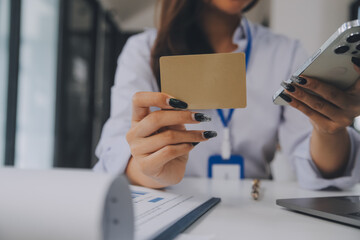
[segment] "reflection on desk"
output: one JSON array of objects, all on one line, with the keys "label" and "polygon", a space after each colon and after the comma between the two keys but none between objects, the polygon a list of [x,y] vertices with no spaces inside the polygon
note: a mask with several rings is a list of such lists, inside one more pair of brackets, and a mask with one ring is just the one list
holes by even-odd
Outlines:
[{"label": "reflection on desk", "polygon": [[319,240],[360,239],[360,229],[345,225],[289,211],[276,205],[275,200],[281,198],[313,197],[352,195],[360,195],[360,183],[350,190],[344,191],[312,191],[303,189],[298,186],[296,182],[289,182],[261,181],[260,192],[260,196],[258,201],[254,201],[251,196],[251,192],[252,180],[221,180],[197,178],[185,178],[180,184],[168,188],[167,191],[177,193],[192,194],[198,196],[210,196],[219,197],[223,200],[219,205],[205,215],[187,230],[186,234],[201,236],[215,236],[211,239],[221,240],[226,239],[289,239],[296,240],[315,239]]}]

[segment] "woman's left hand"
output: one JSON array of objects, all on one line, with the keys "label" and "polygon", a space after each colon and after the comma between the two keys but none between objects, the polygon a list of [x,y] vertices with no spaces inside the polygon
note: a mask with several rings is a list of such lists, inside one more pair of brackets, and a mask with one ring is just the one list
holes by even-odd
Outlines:
[{"label": "woman's left hand", "polygon": [[[309,117],[315,129],[325,134],[334,134],[342,130],[353,123],[354,118],[360,115],[360,80],[358,79],[355,84],[346,90],[342,90],[331,85],[325,83],[316,79],[310,78],[302,75],[297,81],[292,84],[282,84],[286,88],[285,93],[291,97],[290,105],[299,110]],[[319,97],[304,90],[307,89],[319,95]],[[360,68],[354,65],[355,70],[360,74]]]},{"label": "woman's left hand", "polygon": [[[285,97],[283,94],[283,99],[288,101],[291,106],[299,110],[308,116],[313,126],[313,129],[310,141],[310,152],[312,159],[325,178],[334,178],[342,175],[347,164],[350,154],[350,139],[346,127],[352,125],[354,118],[360,115],[360,77],[349,89],[342,90],[318,80],[304,76],[300,76],[293,84],[282,84],[285,89]],[[355,70],[360,74],[360,68],[354,65]],[[318,94],[316,95],[312,94],[306,91],[306,89]]]}]

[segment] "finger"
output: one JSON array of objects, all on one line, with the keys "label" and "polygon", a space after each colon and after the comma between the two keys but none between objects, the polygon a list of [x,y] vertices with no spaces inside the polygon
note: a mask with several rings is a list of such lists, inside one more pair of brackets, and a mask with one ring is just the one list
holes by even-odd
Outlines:
[{"label": "finger", "polygon": [[331,120],[340,124],[345,125],[351,124],[351,118],[348,118],[343,110],[326,101],[319,97],[307,92],[304,90],[298,87],[293,86],[294,88],[290,90],[286,89],[285,92],[293,98],[291,99],[295,99],[301,102],[313,110],[317,112]]},{"label": "finger", "polygon": [[[184,144],[172,145],[168,145],[162,148],[158,151],[146,157],[142,160],[141,166],[143,167],[143,171],[151,175],[153,174],[160,169],[166,164],[172,160],[181,156],[188,154],[194,147],[192,144],[188,143],[182,143]],[[154,171],[155,172],[150,172],[150,171]]]},{"label": "finger", "polygon": [[347,92],[354,95],[360,95],[360,64],[360,58],[352,57],[351,61],[354,63],[354,67],[355,71],[359,74],[359,77],[355,84],[351,87],[349,88]]},{"label": "finger", "polygon": [[314,125],[319,129],[324,132],[329,133],[334,133],[343,128],[344,127],[329,119],[325,116],[316,111],[315,111],[303,103],[287,95],[285,95],[287,100],[283,99],[289,103],[289,105],[297,109],[307,116],[313,124]]},{"label": "finger", "polygon": [[166,111],[162,110],[153,112],[148,115],[141,121],[137,124],[135,128],[137,129],[136,134],[137,137],[145,137],[149,136],[161,128],[168,126],[183,124],[197,124],[197,123],[210,121],[211,119],[210,117],[204,114],[200,113],[195,113],[188,111]]},{"label": "finger", "polygon": [[183,131],[171,130],[167,130],[161,133],[145,138],[140,138],[137,142],[132,144],[131,151],[133,155],[138,155],[138,154],[142,155],[151,153],[155,152],[168,145],[173,145],[183,143],[194,143],[206,141],[209,139],[206,133],[204,137],[204,131]]},{"label": "finger", "polygon": [[356,97],[360,97],[360,79],[358,79],[350,88],[346,90],[346,93]]},{"label": "finger", "polygon": [[349,102],[349,98],[347,97],[345,92],[331,85],[312,78],[306,77],[300,76],[302,77],[295,78],[294,81],[295,85],[300,86],[301,86],[301,88],[307,89],[317,94],[323,98],[324,99],[339,107],[344,109],[348,106]]},{"label": "finger", "polygon": [[132,122],[133,121],[137,122],[141,120],[146,116],[150,113],[149,107],[158,107],[162,109],[173,109],[177,108],[181,109],[185,109],[187,108],[187,104],[185,102],[175,99],[168,95],[164,93],[154,92],[138,92],[136,93],[135,93],[132,100],[133,104]]},{"label": "finger", "polygon": [[355,65],[354,64],[354,69],[360,76],[360,67]]},{"label": "finger", "polygon": [[325,116],[314,110],[305,104],[292,97],[290,97],[291,101],[287,103],[289,103],[289,105],[297,109],[307,116],[312,121],[318,124],[324,124],[330,122],[331,122],[331,120]]},{"label": "finger", "polygon": [[360,58],[352,57],[352,58],[351,60],[354,65],[354,68],[356,72],[360,75]]}]

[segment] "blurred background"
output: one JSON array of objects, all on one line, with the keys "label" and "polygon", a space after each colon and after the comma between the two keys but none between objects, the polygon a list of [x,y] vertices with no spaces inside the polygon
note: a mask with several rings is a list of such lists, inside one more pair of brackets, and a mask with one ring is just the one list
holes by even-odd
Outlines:
[{"label": "blurred background", "polygon": [[[97,160],[94,154],[100,135],[102,127],[109,115],[110,105],[110,91],[113,81],[118,57],[126,40],[132,35],[140,32],[149,27],[154,27],[156,0],[0,0],[0,166],[13,166],[21,168],[49,168],[56,167],[91,168]],[[249,19],[269,27],[274,31],[300,40],[311,55],[340,25],[348,20],[357,18],[360,1],[346,0],[260,0],[257,6],[247,14]],[[360,119],[356,120],[354,127],[360,130]],[[280,164],[280,160],[274,164]]]}]

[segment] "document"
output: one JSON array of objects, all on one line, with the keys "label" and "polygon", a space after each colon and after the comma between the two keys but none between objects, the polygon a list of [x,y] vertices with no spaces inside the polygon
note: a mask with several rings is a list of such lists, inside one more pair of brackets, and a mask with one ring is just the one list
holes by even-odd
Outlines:
[{"label": "document", "polygon": [[[131,186],[131,189],[133,201],[135,224],[135,240],[141,240],[154,239],[166,230],[192,211],[199,208],[200,206],[204,206],[204,204],[208,199],[202,199],[187,195],[176,194],[135,186]],[[180,225],[182,226],[188,223],[185,223]],[[204,209],[205,213],[208,209]],[[189,223],[189,225],[193,222]],[[178,230],[176,229],[172,231]]]}]

